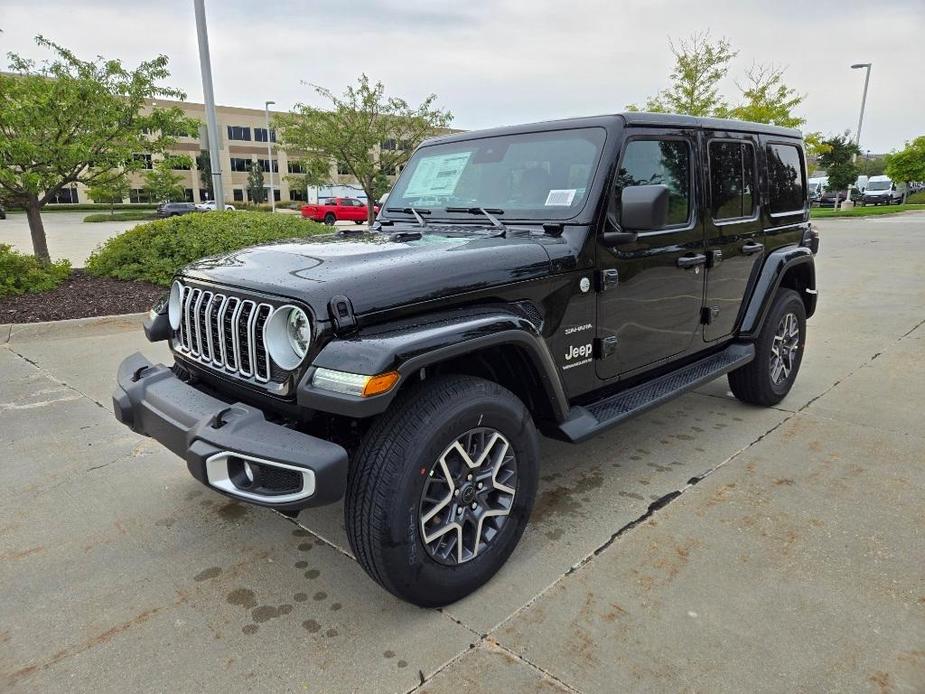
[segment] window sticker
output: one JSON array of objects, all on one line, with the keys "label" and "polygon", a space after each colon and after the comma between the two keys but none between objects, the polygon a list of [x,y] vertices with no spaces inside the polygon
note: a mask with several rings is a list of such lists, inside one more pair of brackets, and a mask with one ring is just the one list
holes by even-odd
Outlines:
[{"label": "window sticker", "polygon": [[460,177],[471,155],[471,151],[422,158],[417,165],[403,195],[408,198],[415,197],[438,196],[453,194]]},{"label": "window sticker", "polygon": [[575,198],[576,189],[551,189],[548,194],[545,202],[545,206],[570,206]]}]

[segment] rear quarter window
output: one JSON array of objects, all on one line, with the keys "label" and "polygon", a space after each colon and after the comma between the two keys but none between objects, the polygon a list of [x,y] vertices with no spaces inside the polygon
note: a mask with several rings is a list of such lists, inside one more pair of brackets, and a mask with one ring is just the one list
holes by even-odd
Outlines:
[{"label": "rear quarter window", "polygon": [[771,214],[778,214],[803,211],[805,204],[805,167],[800,149],[796,146],[780,144],[770,144],[767,148],[768,182],[769,186],[769,205]]}]

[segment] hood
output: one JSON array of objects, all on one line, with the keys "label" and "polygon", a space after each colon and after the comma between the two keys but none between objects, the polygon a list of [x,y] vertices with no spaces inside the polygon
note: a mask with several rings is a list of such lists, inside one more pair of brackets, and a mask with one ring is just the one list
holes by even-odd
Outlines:
[{"label": "hood", "polygon": [[183,275],[190,278],[297,299],[310,305],[317,317],[327,319],[327,303],[336,295],[348,296],[357,315],[386,310],[410,303],[437,299],[505,283],[547,275],[550,270],[550,258],[543,245],[543,238],[536,235],[493,237],[474,233],[459,237],[427,231],[419,240],[391,241],[388,235],[366,232],[355,236],[327,235],[257,246],[198,261],[184,269]]}]

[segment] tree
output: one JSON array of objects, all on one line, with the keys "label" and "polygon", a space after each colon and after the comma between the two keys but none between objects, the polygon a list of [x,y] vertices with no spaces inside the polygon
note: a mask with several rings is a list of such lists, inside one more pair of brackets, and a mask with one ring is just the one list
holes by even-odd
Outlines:
[{"label": "tree", "polygon": [[145,182],[144,188],[152,201],[161,202],[179,201],[184,199],[184,190],[182,186],[183,176],[175,174],[173,170],[186,157],[168,157],[155,163],[152,169],[144,173]]},{"label": "tree", "polygon": [[210,155],[208,151],[202,150],[196,158],[196,168],[198,169],[200,178],[200,189],[208,191],[208,199],[214,200],[214,195],[213,180]]},{"label": "tree", "polygon": [[[819,146],[818,163],[825,171],[828,178],[828,189],[836,191],[846,191],[856,182],[858,175],[858,168],[853,161],[855,155],[860,153],[859,149],[846,132],[843,136],[833,136],[822,141]],[[836,199],[836,207],[838,207],[838,200]]]},{"label": "tree", "polygon": [[[672,86],[647,99],[645,111],[687,114],[695,116],[712,116],[726,110],[726,105],[718,93],[718,84],[727,74],[730,61],[738,54],[724,37],[716,41],[711,40],[709,31],[698,33],[676,43],[669,37],[669,47],[675,58],[675,64],[671,74]],[[640,110],[636,105],[628,105],[627,110]]]},{"label": "tree", "polygon": [[[348,86],[340,98],[324,87],[315,86],[315,91],[331,103],[330,111],[298,103],[291,113],[278,116],[275,121],[281,147],[306,153],[303,158],[311,170],[330,169],[333,161],[340,161],[359,182],[370,201],[375,201],[383,179],[408,161],[414,148],[424,139],[451,122],[452,114],[435,107],[436,95],[432,94],[416,107],[412,107],[403,99],[385,96],[385,88],[381,82],[370,84],[368,77],[362,73],[356,86]],[[373,207],[369,205],[368,222],[374,219]]]},{"label": "tree", "polygon": [[257,203],[262,203],[266,201],[266,190],[264,187],[264,178],[262,170],[256,161],[252,161],[248,174],[247,185],[247,189],[250,200]]},{"label": "tree", "polygon": [[137,152],[161,153],[174,143],[174,134],[195,132],[199,127],[177,107],[161,107],[151,100],[161,98],[184,99],[183,91],[160,85],[169,75],[167,58],[163,55],[141,63],[133,70],[125,68],[119,60],[99,57],[92,61],[81,60],[72,52],[38,35],[35,40],[39,46],[52,52],[53,58],[40,64],[12,53],[8,55],[10,72],[0,71],[0,195],[10,203],[22,206],[26,210],[35,256],[43,263],[51,262],[40,211],[64,187],[76,183],[92,186],[102,182],[117,168],[127,172],[138,170],[142,164],[131,156]]},{"label": "tree", "polygon": [[805,118],[793,115],[792,111],[807,98],[785,84],[783,80],[784,69],[771,64],[763,65],[756,63],[746,72],[746,84],[736,83],[745,101],[722,115],[737,119],[792,128],[798,128],[806,122]]},{"label": "tree", "polygon": [[920,136],[906,143],[903,150],[886,155],[885,173],[895,182],[904,183],[915,181],[925,181],[925,136]]},{"label": "tree", "polygon": [[88,195],[95,203],[102,204],[109,204],[112,216],[114,213],[114,208],[115,204],[120,203],[130,194],[130,186],[125,172],[121,170],[112,171],[109,177],[98,179],[96,183],[91,186],[88,191]]}]

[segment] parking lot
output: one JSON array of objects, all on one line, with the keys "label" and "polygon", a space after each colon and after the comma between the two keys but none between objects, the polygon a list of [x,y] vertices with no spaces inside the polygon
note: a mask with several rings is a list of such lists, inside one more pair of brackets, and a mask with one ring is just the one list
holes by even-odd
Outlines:
[{"label": "parking lot", "polygon": [[[144,222],[138,221],[123,221],[84,223],[83,218],[91,213],[86,211],[64,212],[57,211],[44,213],[43,218],[50,253],[53,259],[68,259],[74,267],[83,267],[87,259],[95,248],[110,238]],[[0,220],[0,244],[9,244],[21,252],[32,253],[32,246],[28,223],[25,214],[17,212],[9,214],[7,220]],[[346,222],[339,222],[335,225],[338,230],[360,228],[360,226]]]},{"label": "parking lot", "polygon": [[427,692],[641,691],[654,692],[924,692],[925,675],[925,212],[889,217],[821,221],[822,249],[817,260],[819,307],[811,321],[801,373],[790,396],[774,409],[741,405],[720,380],[578,447],[544,439],[540,490],[530,526],[510,561],[483,590],[443,610],[424,610],[397,601],[368,579],[350,555],[339,505],[303,512],[296,521],[216,495],[191,478],[181,460],[113,421],[109,397],[118,360],[136,350],[161,361],[169,359],[165,346],[146,344],[136,318],[0,327],[0,581],[0,690],[52,692],[200,691]]}]

